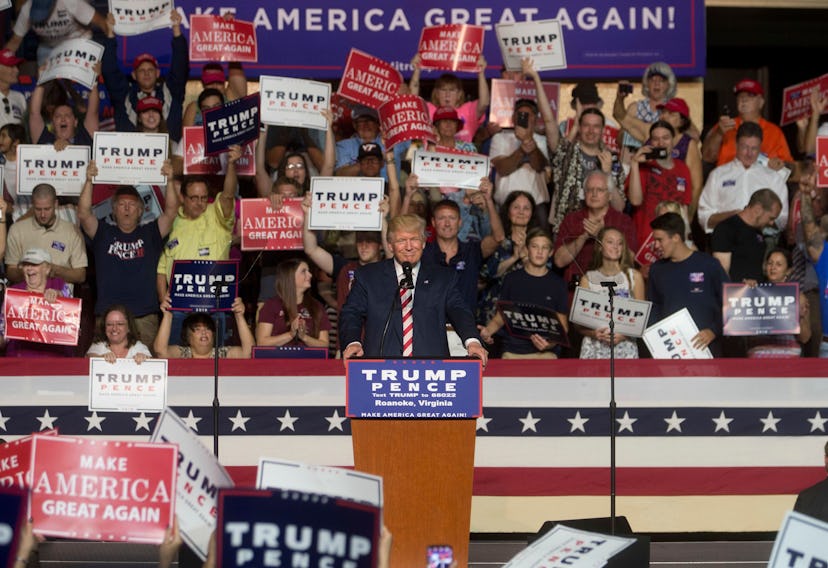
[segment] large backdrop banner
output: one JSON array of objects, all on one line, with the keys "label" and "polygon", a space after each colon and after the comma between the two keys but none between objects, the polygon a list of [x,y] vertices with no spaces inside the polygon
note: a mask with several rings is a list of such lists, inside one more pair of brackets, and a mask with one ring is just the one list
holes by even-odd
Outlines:
[{"label": "large backdrop banner", "polygon": [[[666,61],[680,77],[699,77],[705,74],[705,13],[703,0],[566,0],[553,3],[495,1],[483,4],[473,0],[456,0],[449,4],[435,0],[403,0],[391,4],[374,0],[355,0],[344,5],[340,0],[320,0],[311,4],[295,0],[281,2],[197,0],[178,0],[174,5],[184,16],[185,34],[190,37],[189,16],[195,14],[215,14],[235,8],[236,18],[254,23],[259,45],[259,63],[244,63],[249,78],[264,74],[323,79],[340,78],[350,49],[356,48],[386,60],[408,78],[411,71],[410,60],[417,51],[423,27],[464,23],[482,26],[485,30],[484,55],[489,64],[488,75],[497,77],[502,61],[494,26],[498,24],[555,19],[559,22],[566,48],[567,68],[553,72],[559,78],[599,77],[639,77],[647,65],[655,61]],[[139,36],[120,38],[126,48],[119,49],[118,56],[124,68],[130,70],[133,58],[146,50],[147,45],[168,46],[171,33],[168,28]],[[162,65],[169,63],[170,53],[155,53]],[[442,71],[426,72],[423,77],[437,77]]]}]

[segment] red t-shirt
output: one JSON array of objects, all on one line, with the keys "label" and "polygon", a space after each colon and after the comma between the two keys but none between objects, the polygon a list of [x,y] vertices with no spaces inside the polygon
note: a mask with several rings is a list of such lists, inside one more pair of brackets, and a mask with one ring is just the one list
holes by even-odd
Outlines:
[{"label": "red t-shirt", "polygon": [[661,201],[670,200],[689,205],[692,200],[692,184],[689,170],[684,161],[677,159],[673,159],[673,168],[668,170],[663,168],[655,162],[647,162],[640,165],[640,171],[643,199],[642,205],[635,208],[633,215],[637,235],[648,235],[650,231],[649,223],[655,218],[656,208]]},{"label": "red t-shirt", "polygon": [[[275,296],[266,301],[260,311],[259,322],[273,324],[271,336],[276,336],[290,331],[290,323],[287,319],[287,315],[281,297]],[[331,325],[323,306],[315,299],[309,297],[304,299],[304,303],[312,303],[317,305],[317,319],[315,325],[307,308],[301,304],[297,306],[298,314],[304,322],[309,334],[317,338],[320,330],[330,331]],[[284,345],[291,346],[304,346],[304,342],[294,339]]]}]

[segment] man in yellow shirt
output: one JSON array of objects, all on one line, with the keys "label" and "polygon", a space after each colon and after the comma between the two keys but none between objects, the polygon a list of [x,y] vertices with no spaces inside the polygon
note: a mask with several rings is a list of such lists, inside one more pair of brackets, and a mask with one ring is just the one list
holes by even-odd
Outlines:
[{"label": "man in yellow shirt", "polygon": [[[159,302],[163,302],[168,292],[170,277],[174,260],[228,260],[230,246],[235,219],[234,214],[237,184],[236,163],[241,156],[241,147],[232,145],[228,154],[227,170],[222,191],[213,202],[209,203],[209,191],[206,179],[199,177],[191,177],[185,180],[181,188],[181,206],[159,261],[157,269],[157,288]],[[176,322],[174,317],[173,328],[170,336],[172,341],[179,341],[176,329],[180,329],[180,322]]]}]

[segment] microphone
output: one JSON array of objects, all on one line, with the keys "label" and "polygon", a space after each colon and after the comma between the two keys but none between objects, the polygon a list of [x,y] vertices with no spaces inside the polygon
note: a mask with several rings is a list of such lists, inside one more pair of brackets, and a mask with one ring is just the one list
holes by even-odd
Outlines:
[{"label": "microphone", "polygon": [[404,276],[400,283],[400,288],[410,289],[414,289],[413,265],[407,261],[401,264],[403,271]]},{"label": "microphone", "polygon": [[[607,288],[610,299],[610,305],[612,305],[612,297],[616,294],[615,290],[617,283],[613,281],[601,281],[600,284],[601,287]],[[610,323],[611,327],[613,323],[611,319]]]}]

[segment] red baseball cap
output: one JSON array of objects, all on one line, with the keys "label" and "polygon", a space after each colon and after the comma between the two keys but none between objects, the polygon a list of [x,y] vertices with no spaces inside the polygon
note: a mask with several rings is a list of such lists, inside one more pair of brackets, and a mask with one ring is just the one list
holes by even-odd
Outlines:
[{"label": "red baseball cap", "polygon": [[0,51],[0,65],[8,66],[10,67],[17,66],[21,63],[25,61],[25,59],[17,57],[13,51],[6,49]]},{"label": "red baseball cap", "polygon": [[225,75],[222,69],[208,68],[204,68],[201,75],[201,81],[203,85],[207,85],[217,83],[225,83]]},{"label": "red baseball cap", "polygon": [[143,53],[135,57],[132,67],[134,72],[142,63],[148,62],[151,63],[154,67],[159,68],[158,63],[156,58],[152,54],[148,53]]},{"label": "red baseball cap", "polygon": [[667,103],[657,105],[657,109],[672,112],[676,112],[686,118],[689,118],[690,113],[688,105],[684,99],[680,98],[673,98],[666,102]]},{"label": "red baseball cap", "polygon": [[150,110],[155,110],[162,113],[163,105],[161,100],[155,97],[148,96],[140,99],[137,103],[136,107],[136,111],[139,113]]},{"label": "red baseball cap", "polygon": [[752,95],[764,96],[764,91],[760,83],[754,80],[750,79],[743,79],[735,85],[733,90],[734,94],[738,94],[742,92],[748,93]]},{"label": "red baseball cap", "polygon": [[462,127],[463,121],[459,117],[458,113],[454,108],[450,107],[439,107],[435,112],[433,119],[434,124],[442,120],[452,120],[458,123],[458,128]]}]

